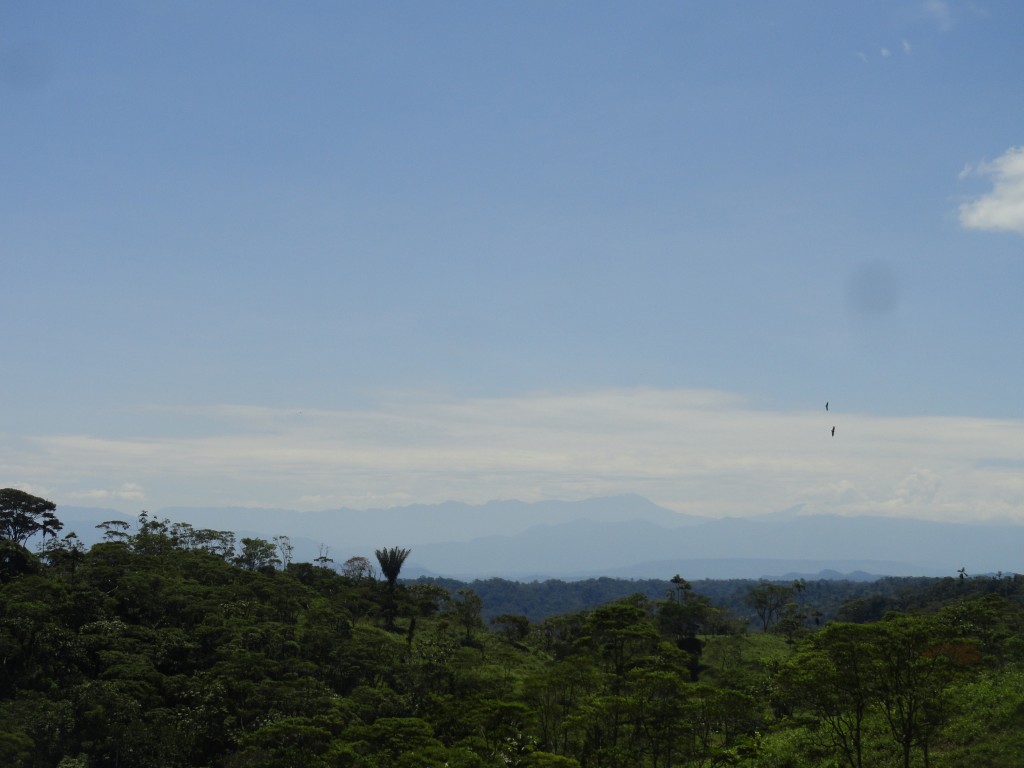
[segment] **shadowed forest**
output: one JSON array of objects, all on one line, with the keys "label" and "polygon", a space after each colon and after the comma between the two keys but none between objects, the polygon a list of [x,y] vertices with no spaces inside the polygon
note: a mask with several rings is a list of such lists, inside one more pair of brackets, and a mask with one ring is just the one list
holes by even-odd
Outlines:
[{"label": "shadowed forest", "polygon": [[1024,744],[1024,578],[1008,575],[845,582],[688,582],[682,575],[646,583],[598,579],[580,583],[402,581],[399,574],[408,551],[395,546],[335,564],[325,550],[313,563],[294,562],[286,535],[267,542],[140,515],[136,524],[105,523],[103,541],[87,549],[63,529],[51,503],[8,488],[0,493],[0,765],[22,768],[218,766],[224,768],[353,766],[596,768],[754,766],[771,768],[1020,766]]}]

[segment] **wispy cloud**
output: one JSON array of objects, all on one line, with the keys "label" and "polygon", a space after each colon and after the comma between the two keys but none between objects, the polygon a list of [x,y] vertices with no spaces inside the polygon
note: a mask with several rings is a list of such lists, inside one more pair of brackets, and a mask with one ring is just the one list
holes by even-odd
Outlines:
[{"label": "wispy cloud", "polygon": [[926,0],[922,5],[922,9],[924,16],[942,31],[948,31],[952,29],[953,25],[953,16],[948,3],[943,0]]},{"label": "wispy cloud", "polygon": [[73,491],[67,494],[66,501],[77,504],[96,504],[123,501],[141,501],[145,499],[145,494],[141,486],[136,483],[126,482],[115,488],[90,489],[82,491]]},{"label": "wispy cloud", "polygon": [[[890,59],[893,55],[893,49],[883,46],[878,49],[877,56],[882,59]],[[912,52],[912,46],[908,40],[904,39],[900,42],[900,47],[905,56],[910,56]],[[869,56],[862,51],[857,51],[855,54],[862,62],[869,63]]]},{"label": "wispy cloud", "polygon": [[219,431],[197,430],[194,435],[163,438],[158,416],[149,413],[145,438],[114,435],[40,435],[14,449],[0,436],[0,460],[19,452],[20,479],[51,490],[50,498],[65,504],[97,503],[131,511],[181,505],[245,505],[298,508],[381,507],[415,502],[568,499],[635,491],[678,511],[709,515],[754,515],[804,503],[809,509],[846,514],[891,514],[948,519],[979,516],[1024,519],[1024,485],[1014,467],[1024,460],[1024,422],[947,418],[889,418],[812,409],[794,412],[764,411],[727,392],[638,389],[455,400],[410,396],[395,398],[369,410],[305,411],[234,407],[178,412],[174,421],[211,419]]},{"label": "wispy cloud", "polygon": [[973,171],[968,167],[961,172],[960,178],[975,173],[992,178],[993,190],[975,200],[961,205],[958,211],[962,226],[972,229],[1010,231],[1024,234],[1024,147],[1012,147],[994,161],[981,164]]}]

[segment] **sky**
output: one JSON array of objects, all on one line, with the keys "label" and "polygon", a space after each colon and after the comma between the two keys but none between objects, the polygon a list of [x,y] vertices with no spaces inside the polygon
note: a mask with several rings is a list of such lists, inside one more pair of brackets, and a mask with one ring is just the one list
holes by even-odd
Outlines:
[{"label": "sky", "polygon": [[562,2],[167,2],[6,0],[0,14],[0,487],[16,487],[65,505],[107,507],[130,513],[176,506],[257,506],[309,510],[464,501],[565,499],[635,492],[680,513],[753,516],[786,510],[1024,523],[1024,87],[1024,5],[1014,0]]}]

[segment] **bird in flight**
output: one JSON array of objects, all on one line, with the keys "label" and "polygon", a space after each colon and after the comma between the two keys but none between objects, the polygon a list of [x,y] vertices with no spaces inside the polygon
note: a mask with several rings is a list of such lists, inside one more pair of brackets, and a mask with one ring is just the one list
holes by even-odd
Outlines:
[{"label": "bird in flight", "polygon": [[829,402],[827,401],[825,405],[825,408],[827,412],[829,409]]},{"label": "bird in flight", "polygon": [[833,426],[831,430],[831,434],[834,438],[835,430],[835,426]]}]

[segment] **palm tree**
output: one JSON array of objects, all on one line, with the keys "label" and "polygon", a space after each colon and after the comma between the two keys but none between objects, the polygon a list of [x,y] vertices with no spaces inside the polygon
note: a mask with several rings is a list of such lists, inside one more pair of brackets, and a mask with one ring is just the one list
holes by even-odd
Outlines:
[{"label": "palm tree", "polygon": [[387,581],[390,589],[393,589],[405,560],[409,554],[411,550],[397,547],[393,547],[389,549],[381,549],[374,551],[380,566],[382,573]]},{"label": "palm tree", "polygon": [[387,593],[387,602],[385,608],[385,617],[387,628],[394,629],[395,602],[394,593],[397,580],[404,562],[411,550],[406,548],[392,547],[392,548],[375,550],[375,554],[388,586]]}]

